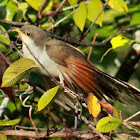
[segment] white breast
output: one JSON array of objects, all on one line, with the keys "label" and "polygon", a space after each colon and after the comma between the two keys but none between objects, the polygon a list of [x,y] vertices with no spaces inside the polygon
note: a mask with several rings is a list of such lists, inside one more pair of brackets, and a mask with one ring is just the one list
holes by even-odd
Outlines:
[{"label": "white breast", "polygon": [[[47,53],[45,49],[47,48],[43,47],[42,51],[39,47],[38,48],[35,44],[33,40],[29,37],[23,34],[19,35],[21,36],[23,43],[23,54],[25,58],[29,58],[34,60],[37,65],[41,67],[40,68],[41,73],[48,76],[48,74],[41,66],[38,62],[39,61],[51,75],[55,77],[59,77],[61,73],[59,69],[57,64],[52,60],[50,58]],[[26,47],[27,45],[29,48],[29,49]],[[31,50],[32,54],[30,52]],[[25,44],[26,42],[26,46]]]}]

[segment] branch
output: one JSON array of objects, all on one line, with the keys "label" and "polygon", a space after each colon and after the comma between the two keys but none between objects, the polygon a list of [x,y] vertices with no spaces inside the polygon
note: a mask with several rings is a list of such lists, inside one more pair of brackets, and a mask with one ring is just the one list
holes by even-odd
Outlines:
[{"label": "branch", "polygon": [[125,58],[115,77],[116,77],[126,82],[128,82],[128,81],[133,73],[135,69],[136,63],[137,65],[140,59],[140,56],[139,51],[138,53],[135,49],[131,48],[131,49]]},{"label": "branch", "polygon": [[79,46],[77,45],[84,46],[90,46],[94,47],[105,46],[107,42],[108,42],[114,37],[122,33],[123,33],[136,30],[139,29],[140,29],[140,25],[136,25],[138,26],[134,26],[126,29],[122,29],[117,32],[113,35],[107,38],[101,42],[99,43],[93,44],[80,41],[76,40],[74,40],[67,38],[63,38],[53,34],[48,33],[47,32],[48,36],[61,40],[71,44],[74,45]]},{"label": "branch", "polygon": [[0,23],[12,24],[13,25],[18,25],[22,26],[30,24],[29,22],[21,22],[9,21],[1,19],[0,18]]},{"label": "branch", "polygon": [[77,131],[67,128],[67,132],[63,129],[54,133],[53,133],[48,136],[46,136],[47,132],[48,131],[38,132],[37,133],[34,131],[18,130],[10,130],[0,131],[0,133],[10,136],[18,136],[37,138],[35,139],[40,138],[49,138],[60,137],[67,138],[65,137],[71,138],[86,139],[90,139],[99,138],[97,137],[99,136],[95,135],[89,131],[87,130],[77,130]]}]

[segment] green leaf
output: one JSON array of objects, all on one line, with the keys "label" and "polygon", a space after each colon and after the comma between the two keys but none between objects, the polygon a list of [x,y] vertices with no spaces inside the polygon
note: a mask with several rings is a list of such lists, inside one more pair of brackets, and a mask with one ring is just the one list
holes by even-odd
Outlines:
[{"label": "green leaf", "polygon": [[24,58],[22,58],[18,60],[11,64],[6,70],[2,78],[2,83],[1,87],[10,87],[12,86],[22,79],[32,68],[37,67],[38,67],[32,59]]},{"label": "green leaf", "polygon": [[0,133],[0,140],[7,140],[7,136],[4,134]]},{"label": "green leaf", "polygon": [[12,21],[14,16],[18,10],[17,6],[10,0],[7,5],[6,8],[6,13],[7,11],[6,16],[5,20]]},{"label": "green leaf", "polygon": [[[87,14],[87,18],[91,21],[93,22],[97,17],[99,14],[102,8],[102,2],[99,0],[90,0],[88,5],[87,6],[87,12],[88,10]],[[102,25],[102,23],[104,12],[103,10],[102,12],[98,18],[95,23],[100,25],[101,27]]]},{"label": "green leaf", "polygon": [[5,6],[7,4],[8,0],[1,0],[0,2],[0,6]]},{"label": "green leaf", "polygon": [[139,25],[140,23],[140,17],[139,19],[140,15],[140,12],[136,12],[133,16],[130,23],[131,26]]},{"label": "green leaf", "polygon": [[[37,11],[38,11],[40,7],[44,0],[26,0],[26,1],[31,7]],[[45,7],[43,11],[44,12],[45,12],[51,9],[53,5],[53,0],[47,0],[47,2],[46,2],[44,7]]]},{"label": "green leaf", "polygon": [[15,119],[13,120],[6,120],[0,121],[0,126],[7,126],[14,125],[18,123],[19,123],[20,119]]},{"label": "green leaf", "polygon": [[113,130],[114,130],[123,123],[122,121],[117,118],[111,117],[105,117],[101,119],[98,121],[98,122],[96,127],[98,131],[102,132],[106,132],[104,133],[109,132]]},{"label": "green leaf", "polygon": [[79,27],[81,31],[83,31],[85,24],[86,20],[86,16],[87,12],[86,11],[86,7],[84,2],[81,2],[78,9],[76,11],[73,16],[75,24]]},{"label": "green leaf", "polygon": [[[122,0],[110,0],[108,4],[110,7],[116,10],[121,12],[126,11],[128,11],[127,3]],[[105,0],[106,2],[109,0]]]},{"label": "green leaf", "polygon": [[120,117],[115,107],[113,107],[113,116],[119,119]]},{"label": "green leaf", "polygon": [[71,4],[70,5],[74,7],[77,3],[78,0],[69,0],[67,1]]},{"label": "green leaf", "polygon": [[113,50],[114,49],[121,46],[124,46],[129,40],[125,38],[123,39],[122,35],[118,35],[118,36],[112,38],[110,42],[112,45]]},{"label": "green leaf", "polygon": [[56,93],[58,93],[59,86],[55,86],[57,87],[52,88],[44,93],[39,100],[39,101],[37,105],[37,111],[41,111],[42,110],[53,101],[53,100],[56,95]]},{"label": "green leaf", "polygon": [[18,7],[18,11],[16,17],[16,21],[21,22],[22,18],[26,17],[25,16],[26,10],[27,12],[28,4],[25,2],[23,2],[19,4]]},{"label": "green leaf", "polygon": [[[0,32],[0,42],[5,43],[3,44],[9,45],[9,41],[7,40],[3,34],[1,34],[2,33],[0,29]],[[5,28],[4,27],[0,25],[0,28],[4,31],[2,32],[6,32]],[[5,35],[9,38],[9,35],[6,33]]]}]

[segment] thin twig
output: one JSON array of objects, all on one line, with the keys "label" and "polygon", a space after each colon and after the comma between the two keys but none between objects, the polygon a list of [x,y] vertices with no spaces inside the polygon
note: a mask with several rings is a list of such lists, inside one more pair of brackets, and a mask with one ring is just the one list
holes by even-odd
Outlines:
[{"label": "thin twig", "polygon": [[81,115],[79,119],[83,121],[87,126],[88,124],[88,127],[92,129],[96,134],[102,138],[102,140],[108,140],[105,136],[94,127],[90,122],[91,121],[88,121],[86,117],[82,116]]},{"label": "thin twig", "polygon": [[1,33],[5,36],[6,40],[7,39],[9,43],[9,45],[10,47],[16,49],[14,50],[18,50],[17,51],[20,56],[23,56],[21,52],[16,48],[12,42],[13,41],[10,41],[9,37],[5,34],[8,32],[4,32],[0,26]]},{"label": "thin twig", "polygon": [[67,0],[63,0],[60,4],[58,8],[56,9],[54,15],[53,13],[53,17],[60,9],[64,4],[66,1]]},{"label": "thin twig", "polygon": [[44,7],[47,0],[43,0],[43,1],[40,7],[39,6],[38,15],[38,16],[40,20],[42,16],[41,13]]},{"label": "thin twig", "polygon": [[108,53],[108,52],[112,50],[114,48],[109,48],[103,55],[100,60],[99,63],[101,63],[103,59]]},{"label": "thin twig", "polygon": [[0,23],[4,23],[9,24],[22,26],[30,24],[29,22],[21,22],[9,21],[1,19],[0,18]]},{"label": "thin twig", "polygon": [[124,120],[125,122],[135,117],[140,114],[140,111],[139,111],[136,113]]},{"label": "thin twig", "polygon": [[[89,60],[92,52],[93,47],[91,47],[89,52],[88,55],[87,60]],[[97,32],[94,36],[92,43],[93,45],[95,41],[98,35],[98,34]]]},{"label": "thin twig", "polygon": [[103,3],[103,7],[98,15],[95,19],[90,26],[86,31],[84,34],[85,37],[86,35],[95,23],[96,21],[99,17],[107,5],[110,0],[108,0],[104,5]]},{"label": "thin twig", "polygon": [[71,13],[60,20],[51,27],[46,30],[49,30],[53,28],[56,27],[62,22],[72,15],[77,9],[76,9],[71,12]]},{"label": "thin twig", "polygon": [[[32,105],[27,105],[25,104],[28,99],[29,99],[31,95],[30,94],[32,93],[32,89],[30,85],[28,89],[26,92],[25,92],[21,94],[20,95],[19,97],[21,101],[23,106],[26,107],[30,108],[29,109],[29,116],[32,124],[36,132],[37,132],[37,129],[32,118],[31,113],[32,109]],[[22,99],[22,95],[24,94],[29,94],[29,96],[27,96],[24,100],[23,102]]]}]

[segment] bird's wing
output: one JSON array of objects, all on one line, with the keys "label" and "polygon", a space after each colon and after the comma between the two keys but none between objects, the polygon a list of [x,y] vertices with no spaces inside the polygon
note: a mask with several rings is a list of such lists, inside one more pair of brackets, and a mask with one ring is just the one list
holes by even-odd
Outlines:
[{"label": "bird's wing", "polygon": [[122,100],[120,99],[125,99],[123,92],[124,94],[124,92],[128,95],[132,97],[137,100],[140,99],[140,90],[139,90],[127,83],[113,77],[101,71],[84,59],[78,58],[69,57],[64,60],[65,64],[65,67],[60,67],[60,69],[64,77],[64,80],[68,86],[72,89],[80,89],[80,93],[81,92],[86,96],[91,92],[100,99],[102,98],[106,99],[106,96],[112,99],[116,99],[120,101]]}]

